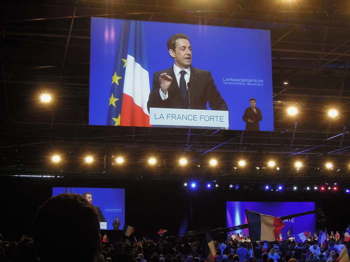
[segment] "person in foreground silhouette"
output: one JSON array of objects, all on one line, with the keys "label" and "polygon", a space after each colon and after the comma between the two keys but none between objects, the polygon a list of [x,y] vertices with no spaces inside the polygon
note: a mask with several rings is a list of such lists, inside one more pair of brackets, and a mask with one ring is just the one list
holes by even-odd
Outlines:
[{"label": "person in foreground silhouette", "polygon": [[100,237],[98,216],[94,207],[80,195],[74,194],[61,194],[46,201],[40,208],[37,214],[34,225],[34,240],[40,258],[40,262],[94,262],[101,261],[100,250]]}]

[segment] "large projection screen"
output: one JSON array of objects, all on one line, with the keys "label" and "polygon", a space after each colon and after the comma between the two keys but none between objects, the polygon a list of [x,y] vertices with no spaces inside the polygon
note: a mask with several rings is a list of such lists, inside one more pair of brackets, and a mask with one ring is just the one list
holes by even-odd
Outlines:
[{"label": "large projection screen", "polygon": [[92,204],[98,211],[100,223],[104,223],[103,229],[113,230],[114,228],[113,224],[115,220],[119,220],[119,229],[123,229],[125,225],[125,189],[121,188],[105,188],[83,187],[53,187],[52,192],[52,196],[67,193],[79,194],[83,196],[89,194],[92,200]]},{"label": "large projection screen", "polygon": [[[274,131],[274,120],[272,98],[272,78],[270,32],[266,30],[249,29],[214,26],[112,19],[104,18],[92,18],[91,23],[90,89],[89,125],[118,126],[209,128],[237,130]],[[176,59],[172,57],[167,46],[167,40],[175,34],[184,34],[191,48],[190,60],[190,64],[184,89],[178,72],[174,72],[174,60],[181,61],[180,55],[175,48]],[[160,95],[159,74],[165,72],[173,77],[166,97]],[[256,106],[252,113],[250,99],[255,99]]]}]

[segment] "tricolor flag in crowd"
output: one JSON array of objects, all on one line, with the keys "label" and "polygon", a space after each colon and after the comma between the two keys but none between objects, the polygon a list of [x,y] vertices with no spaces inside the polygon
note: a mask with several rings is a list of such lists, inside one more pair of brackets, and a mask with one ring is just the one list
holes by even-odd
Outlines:
[{"label": "tricolor flag in crowd", "polygon": [[208,247],[208,255],[206,261],[207,262],[212,262],[216,261],[217,252],[215,244],[215,242],[212,237],[210,233],[206,233],[206,240]]},{"label": "tricolor flag in crowd", "polygon": [[280,218],[272,216],[254,212],[246,210],[246,214],[248,222],[249,232],[250,238],[254,241],[262,240],[263,241],[277,241],[281,240],[281,231],[284,226],[284,224]]},{"label": "tricolor flag in crowd", "polygon": [[319,244],[322,246],[326,243],[327,239],[327,233],[324,231],[320,231],[318,239]]},{"label": "tricolor flag in crowd", "polygon": [[309,238],[311,233],[309,232],[302,232],[298,234],[297,235],[296,240],[297,242],[301,242],[304,243]]},{"label": "tricolor flag in crowd", "polygon": [[159,236],[162,236],[167,232],[169,231],[166,229],[161,229],[163,228],[159,229],[157,233]]},{"label": "tricolor flag in crowd", "polygon": [[345,245],[341,245],[341,247],[339,244],[339,249],[341,249],[337,251],[339,251],[339,256],[336,261],[337,262],[350,262],[350,260],[347,247]]},{"label": "tricolor flag in crowd", "polygon": [[125,21],[121,30],[119,46],[115,61],[114,71],[112,75],[112,80],[111,89],[108,106],[109,107],[107,121],[109,125],[134,126],[149,126],[149,115],[147,107],[147,103],[150,91],[149,77],[143,32],[142,21]]},{"label": "tricolor flag in crowd", "polygon": [[347,230],[344,234],[344,242],[350,242],[350,232],[348,231]]},{"label": "tricolor flag in crowd", "polygon": [[135,228],[132,226],[128,225],[125,230],[124,236],[125,235],[127,237],[129,237],[135,232]]}]

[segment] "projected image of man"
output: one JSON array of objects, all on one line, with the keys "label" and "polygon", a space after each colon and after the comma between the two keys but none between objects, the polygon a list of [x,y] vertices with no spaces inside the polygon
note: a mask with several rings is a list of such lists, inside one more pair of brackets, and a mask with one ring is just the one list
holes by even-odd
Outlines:
[{"label": "projected image of man", "polygon": [[251,131],[258,131],[260,130],[260,126],[259,123],[262,119],[262,115],[261,110],[257,107],[256,106],[256,99],[252,98],[249,100],[250,106],[245,111],[243,117],[243,119],[246,123],[246,130]]},{"label": "projected image of man", "polygon": [[85,193],[84,192],[82,196],[86,199],[84,200],[86,200],[94,207],[96,211],[98,216],[99,222],[105,222],[106,220],[101,210],[98,206],[93,205],[93,198],[92,193],[88,192]]},{"label": "projected image of man", "polygon": [[153,89],[149,96],[148,107],[171,108],[200,109],[207,109],[207,104],[211,109],[218,110],[228,110],[226,102],[224,101],[216,87],[214,81],[210,72],[202,70],[192,67],[192,48],[189,38],[183,34],[174,34],[167,42],[167,46],[169,54],[174,60],[173,66],[168,69],[157,72],[154,74],[153,83]]}]

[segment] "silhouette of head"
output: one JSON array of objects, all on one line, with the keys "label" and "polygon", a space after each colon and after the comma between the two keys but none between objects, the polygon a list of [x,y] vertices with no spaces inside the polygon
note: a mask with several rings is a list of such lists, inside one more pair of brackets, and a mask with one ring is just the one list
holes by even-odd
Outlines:
[{"label": "silhouette of head", "polygon": [[84,199],[81,195],[73,194],[62,194],[55,197],[51,198],[42,205],[39,210],[35,222],[35,230],[34,235],[35,243],[38,249],[40,258],[42,262],[51,261],[51,262],[62,261],[77,261],[92,262],[96,260],[100,250],[100,239],[98,218],[95,210],[90,203]]}]

